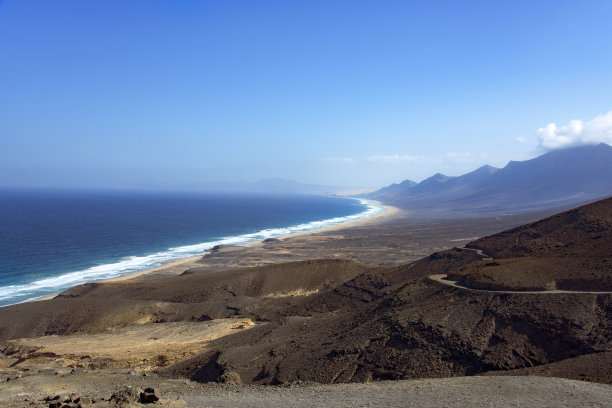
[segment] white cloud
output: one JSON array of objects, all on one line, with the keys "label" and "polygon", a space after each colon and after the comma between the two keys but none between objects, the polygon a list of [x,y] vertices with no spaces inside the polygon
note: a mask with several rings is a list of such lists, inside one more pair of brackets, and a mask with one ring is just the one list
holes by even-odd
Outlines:
[{"label": "white cloud", "polygon": [[441,155],[433,156],[409,155],[379,155],[371,156],[366,159],[369,162],[385,164],[434,164],[441,165],[449,163],[454,164],[462,164],[479,163],[490,158],[488,154],[478,154],[462,152],[447,152]]},{"label": "white cloud", "polygon": [[528,140],[524,137],[520,136],[518,137],[516,137],[515,140],[519,143],[524,143]]},{"label": "white cloud", "polygon": [[431,157],[424,156],[402,155],[374,155],[376,156],[371,156],[366,159],[371,162],[388,163],[413,163],[426,162],[431,161]]},{"label": "white cloud", "polygon": [[352,158],[348,157],[329,157],[324,159],[325,161],[333,163],[339,163],[343,164],[354,163],[356,160]]},{"label": "white cloud", "polygon": [[497,165],[500,161],[498,157],[484,153],[458,152],[442,152],[437,155],[416,155],[404,154],[374,155],[362,158],[342,157],[330,157],[319,159],[337,167],[352,166],[359,164],[366,166],[374,166],[366,168],[376,169],[381,172],[385,168],[403,168],[412,171],[416,169],[424,169],[429,168],[436,171],[448,170],[458,166],[463,168],[467,166],[479,166],[485,164]]},{"label": "white cloud", "polygon": [[551,123],[543,128],[538,129],[537,134],[540,142],[540,146],[545,149],[550,150],[573,146],[603,143],[612,144],[612,110],[606,114],[596,116],[595,118],[587,122],[580,120],[571,120],[568,125],[558,127],[555,123]]}]

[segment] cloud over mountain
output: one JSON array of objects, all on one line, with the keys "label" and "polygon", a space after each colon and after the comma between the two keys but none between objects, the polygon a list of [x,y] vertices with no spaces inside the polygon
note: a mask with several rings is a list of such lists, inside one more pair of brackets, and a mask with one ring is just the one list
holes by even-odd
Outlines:
[{"label": "cloud over mountain", "polygon": [[568,125],[562,126],[558,126],[554,123],[550,123],[542,128],[538,129],[537,134],[541,147],[547,150],[551,150],[573,146],[605,143],[612,144],[612,110],[607,113],[600,115],[589,121],[575,120],[570,121]]},{"label": "cloud over mountain", "polygon": [[460,212],[474,214],[517,212],[523,212],[571,204],[612,195],[612,146],[602,143],[597,145],[587,145],[553,150],[533,159],[524,161],[512,161],[502,168],[483,166],[469,173],[455,177],[447,176],[439,173],[418,183],[408,180],[398,184],[393,184],[366,195],[367,197],[410,210],[415,214],[435,213],[436,215]]}]

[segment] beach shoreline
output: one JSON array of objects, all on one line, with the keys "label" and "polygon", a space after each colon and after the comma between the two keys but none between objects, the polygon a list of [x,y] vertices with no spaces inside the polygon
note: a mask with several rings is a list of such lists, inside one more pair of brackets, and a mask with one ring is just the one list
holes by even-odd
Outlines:
[{"label": "beach shoreline", "polygon": [[[375,375],[391,373],[398,379],[418,379],[433,373],[453,378],[492,354],[473,355],[468,367],[465,362],[465,345],[475,348],[486,342],[493,351],[507,346],[539,351],[543,323],[546,338],[562,338],[566,332],[575,333],[568,342],[554,343],[562,350],[532,365],[513,366],[501,364],[514,358],[502,352],[495,355],[494,365],[477,373],[485,381],[498,381],[498,375],[556,376],[609,384],[609,364],[612,355],[605,344],[605,318],[590,307],[593,302],[605,302],[600,295],[581,293],[540,296],[542,307],[533,311],[533,294],[512,293],[514,313],[529,317],[525,336],[521,332],[500,346],[488,340],[507,333],[504,324],[494,331],[471,337],[482,328],[482,315],[508,316],[507,304],[489,301],[489,295],[457,287],[452,288],[427,278],[442,269],[481,264],[481,254],[456,248],[481,237],[504,239],[505,233],[490,234],[515,228],[529,228],[537,215],[505,216],[475,219],[419,220],[400,210],[319,230],[241,245],[225,245],[200,258],[179,260],[115,282],[76,286],[53,300],[13,306],[0,315],[0,334],[9,346],[0,356],[0,372],[6,380],[5,400],[18,393],[33,392],[39,401],[52,392],[79,392],[81,396],[107,400],[124,381],[142,381],[131,386],[157,388],[168,402],[190,395],[202,384],[225,383],[229,375],[250,387],[260,384],[295,384],[297,380],[317,382],[377,382]],[[417,358],[424,354],[425,371],[414,371],[410,365],[397,365],[393,361],[411,361],[416,349],[395,347],[397,338],[406,339],[403,344],[428,344],[418,350]],[[605,352],[572,356],[577,341],[586,350],[601,349]],[[169,378],[181,379],[179,394],[169,394]],[[365,343],[368,358],[355,360],[353,350]],[[594,336],[574,328],[586,324],[601,328]],[[204,366],[218,364],[219,370],[199,376]],[[404,353],[401,359],[387,360],[390,353]],[[450,349],[452,361],[437,359]],[[451,303],[471,305],[467,308],[448,308]],[[605,243],[595,253],[607,256]],[[347,358],[335,350],[349,350]],[[362,366],[366,375],[355,378]],[[339,370],[351,376],[335,377]],[[15,408],[24,401],[13,399]]]},{"label": "beach shoreline", "polygon": [[[382,212],[369,217],[326,226],[312,230],[290,233],[276,237],[278,239],[283,239],[307,236],[322,233],[347,229],[379,222],[390,219],[401,211],[398,208],[382,204],[375,201],[371,201],[374,205],[385,208]],[[170,260],[156,267],[136,272],[105,280],[102,282],[114,282],[140,278],[150,275],[159,274],[180,274],[191,266],[198,266],[194,264],[211,251],[206,250],[199,254],[192,256]],[[243,244],[235,245],[238,247],[257,247],[263,245],[264,239]],[[182,272],[177,272],[178,268]]]},{"label": "beach shoreline", "polygon": [[[163,275],[165,276],[178,275],[191,268],[199,266],[197,263],[204,256],[210,253],[210,248],[196,255],[168,260],[155,267],[138,271],[107,279],[96,280],[82,283],[100,282],[109,283],[137,279],[144,279],[156,275]],[[370,225],[391,219],[399,214],[401,210],[395,207],[383,204],[377,201],[372,200],[368,200],[372,205],[383,208],[383,211],[368,217],[351,220],[310,230],[294,232],[274,237],[277,239],[283,239],[308,236],[323,233],[342,230],[366,225]],[[54,299],[60,292],[59,292],[27,300],[21,303],[42,301]],[[262,246],[264,239],[236,245],[236,247],[246,247],[251,248]]]}]

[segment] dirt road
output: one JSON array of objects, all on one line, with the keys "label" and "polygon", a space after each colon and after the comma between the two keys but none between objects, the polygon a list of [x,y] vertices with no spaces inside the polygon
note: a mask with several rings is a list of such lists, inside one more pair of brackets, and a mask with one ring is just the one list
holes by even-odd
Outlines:
[{"label": "dirt road", "polygon": [[520,290],[499,290],[477,289],[461,285],[456,281],[448,280],[446,274],[429,275],[429,279],[442,284],[466,290],[481,292],[486,292],[504,294],[612,294],[612,291],[588,291],[584,290],[580,291],[576,290],[544,290],[540,291]]}]

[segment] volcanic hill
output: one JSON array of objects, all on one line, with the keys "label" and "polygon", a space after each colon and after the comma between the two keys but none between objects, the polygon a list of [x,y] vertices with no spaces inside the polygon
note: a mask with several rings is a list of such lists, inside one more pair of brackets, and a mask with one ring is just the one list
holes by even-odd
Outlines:
[{"label": "volcanic hill", "polygon": [[[221,381],[267,384],[285,384],[300,380],[329,383],[471,375],[489,373],[562,373],[565,377],[612,383],[612,293],[601,293],[609,290],[612,276],[612,198],[475,241],[465,246],[438,252],[411,264],[386,268],[367,267],[352,261],[318,260],[215,272],[192,269],[177,277],[83,285],[65,292],[52,300],[4,307],[0,316],[0,336],[4,342],[2,352],[5,365],[19,366],[35,360],[40,363],[58,360],[62,340],[96,335],[102,344],[109,344],[126,331],[150,330],[131,351],[159,339],[184,330],[189,333],[216,322],[237,322],[221,334],[209,337],[206,343],[183,342],[179,353],[168,350],[139,362],[168,376],[183,377],[202,382]],[[119,358],[80,352],[73,347],[61,360],[93,369],[120,364]],[[429,278],[442,273],[466,286],[458,288]],[[540,293],[520,293],[524,289],[535,289]],[[551,289],[575,290],[572,294]]]}]

